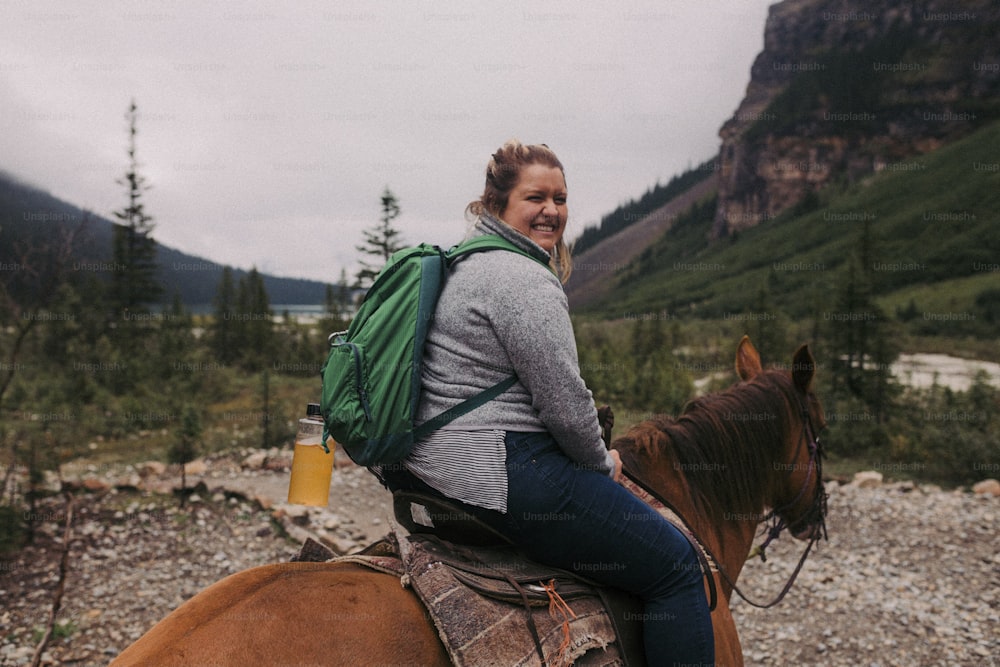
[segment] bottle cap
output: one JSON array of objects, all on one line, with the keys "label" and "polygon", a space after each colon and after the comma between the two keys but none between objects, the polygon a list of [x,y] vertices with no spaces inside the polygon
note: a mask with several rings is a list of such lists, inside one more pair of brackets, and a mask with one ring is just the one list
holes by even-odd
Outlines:
[{"label": "bottle cap", "polygon": [[321,419],[322,415],[319,403],[308,403],[306,413],[307,418],[314,418]]}]

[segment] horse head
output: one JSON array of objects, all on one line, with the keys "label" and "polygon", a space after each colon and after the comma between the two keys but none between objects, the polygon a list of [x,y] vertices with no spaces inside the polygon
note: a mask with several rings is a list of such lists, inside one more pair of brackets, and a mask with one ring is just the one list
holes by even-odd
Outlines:
[{"label": "horse head", "polygon": [[743,382],[753,382],[769,373],[781,373],[785,378],[789,429],[782,461],[774,463],[775,479],[771,501],[773,524],[765,546],[785,528],[796,538],[802,540],[817,540],[825,537],[826,495],[822,480],[822,451],[819,435],[826,425],[823,409],[812,388],[815,371],[815,361],[807,345],[802,345],[794,354],[790,371],[764,371],[758,352],[745,335],[738,346],[736,357],[736,370]]}]

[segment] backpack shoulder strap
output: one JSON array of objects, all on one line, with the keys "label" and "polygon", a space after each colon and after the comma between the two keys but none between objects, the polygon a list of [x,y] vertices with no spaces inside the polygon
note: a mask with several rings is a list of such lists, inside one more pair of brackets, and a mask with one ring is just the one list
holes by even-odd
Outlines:
[{"label": "backpack shoulder strap", "polygon": [[517,380],[516,375],[511,375],[480,393],[463,401],[457,405],[430,419],[414,429],[413,434],[414,440],[419,440],[459,417],[481,406],[497,397],[515,384]]},{"label": "backpack shoulder strap", "polygon": [[527,257],[541,264],[554,273],[553,269],[547,263],[499,235],[493,234],[486,234],[469,239],[451,248],[447,253],[449,265],[461,257],[472,253],[491,250],[507,250]]},{"label": "backpack shoulder strap", "polygon": [[[419,440],[457,418],[493,400],[513,386],[518,381],[515,373],[503,380],[423,423],[413,431],[414,440]],[[445,256],[449,265],[463,257],[473,253],[491,250],[505,250],[518,253],[535,261],[552,271],[549,265],[501,236],[492,234],[475,237],[451,248]]]}]

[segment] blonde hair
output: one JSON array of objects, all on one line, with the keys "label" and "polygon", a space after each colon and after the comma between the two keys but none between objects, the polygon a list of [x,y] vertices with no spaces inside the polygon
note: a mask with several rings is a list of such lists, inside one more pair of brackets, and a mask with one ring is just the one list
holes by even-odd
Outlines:
[{"label": "blonde hair", "polygon": [[[564,167],[553,151],[544,144],[525,145],[516,139],[511,139],[504,143],[491,157],[486,169],[486,178],[484,191],[480,199],[471,202],[466,209],[467,215],[476,216],[487,213],[502,221],[501,213],[506,209],[510,195],[517,183],[523,168],[533,164],[540,164],[559,169],[565,178]],[[570,250],[564,239],[560,238],[551,255],[550,263],[564,284],[572,271],[572,262]]]}]

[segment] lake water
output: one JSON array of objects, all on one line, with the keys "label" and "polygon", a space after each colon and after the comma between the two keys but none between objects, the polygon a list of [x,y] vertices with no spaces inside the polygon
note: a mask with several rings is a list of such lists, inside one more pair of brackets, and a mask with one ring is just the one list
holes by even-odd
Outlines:
[{"label": "lake water", "polygon": [[[271,304],[270,310],[274,318],[280,319],[285,312],[296,319],[303,322],[314,322],[324,315],[325,309],[325,305],[311,304]],[[210,315],[215,313],[215,307],[211,304],[199,304],[187,307],[188,311],[194,315]]]}]

